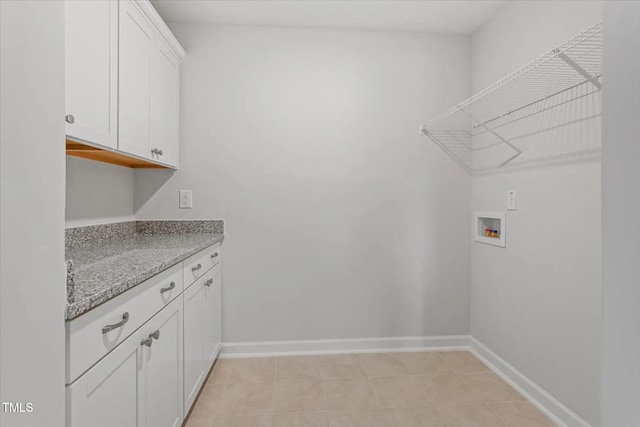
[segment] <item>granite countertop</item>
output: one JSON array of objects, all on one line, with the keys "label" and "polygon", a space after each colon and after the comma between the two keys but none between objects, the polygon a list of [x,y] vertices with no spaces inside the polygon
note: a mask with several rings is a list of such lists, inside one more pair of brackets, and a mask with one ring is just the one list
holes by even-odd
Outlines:
[{"label": "granite countertop", "polygon": [[172,221],[173,227],[166,227],[166,222],[142,222],[118,223],[113,225],[85,227],[78,229],[67,230],[67,246],[66,250],[67,268],[67,291],[68,301],[64,319],[70,320],[81,315],[204,249],[224,239],[223,227],[199,227],[195,230],[189,224],[193,225],[194,221]]}]

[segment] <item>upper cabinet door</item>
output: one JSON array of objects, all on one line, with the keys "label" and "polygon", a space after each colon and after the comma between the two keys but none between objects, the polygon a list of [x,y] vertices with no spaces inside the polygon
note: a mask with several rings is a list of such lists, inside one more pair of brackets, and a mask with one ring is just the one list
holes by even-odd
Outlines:
[{"label": "upper cabinet door", "polygon": [[93,143],[112,148],[117,148],[118,90],[118,0],[98,0],[94,1],[65,1],[66,113],[66,133],[70,138]]},{"label": "upper cabinet door", "polygon": [[158,40],[154,54],[154,59],[151,71],[151,143],[153,159],[177,168],[179,152],[179,60],[166,44],[162,40]]},{"label": "upper cabinet door", "polygon": [[119,95],[119,150],[128,153],[145,158],[152,158],[150,144],[150,116],[151,70],[157,36],[152,26],[133,2],[128,0],[120,2]]}]

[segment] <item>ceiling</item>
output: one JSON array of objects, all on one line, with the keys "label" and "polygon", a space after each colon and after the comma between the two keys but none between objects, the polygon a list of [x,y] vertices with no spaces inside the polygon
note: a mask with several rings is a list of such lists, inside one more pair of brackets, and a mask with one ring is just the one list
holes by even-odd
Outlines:
[{"label": "ceiling", "polygon": [[499,10],[507,1],[464,1],[460,0],[430,1],[381,0],[377,1],[345,0],[340,1],[324,0],[297,0],[293,1],[251,0],[151,0],[153,4],[165,21],[210,24],[248,25],[379,30],[404,31],[413,31],[448,34],[471,34]]}]

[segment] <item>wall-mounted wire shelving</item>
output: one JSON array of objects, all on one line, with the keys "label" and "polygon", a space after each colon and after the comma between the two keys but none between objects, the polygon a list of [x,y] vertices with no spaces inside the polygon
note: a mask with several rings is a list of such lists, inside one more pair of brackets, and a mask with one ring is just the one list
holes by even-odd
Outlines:
[{"label": "wall-mounted wire shelving", "polygon": [[526,156],[527,160],[565,154],[572,151],[599,148],[600,139],[596,129],[599,125],[602,64],[602,24],[598,23],[525,66],[440,115],[421,127],[421,133],[432,140],[466,170],[471,173],[487,170],[495,170]]}]

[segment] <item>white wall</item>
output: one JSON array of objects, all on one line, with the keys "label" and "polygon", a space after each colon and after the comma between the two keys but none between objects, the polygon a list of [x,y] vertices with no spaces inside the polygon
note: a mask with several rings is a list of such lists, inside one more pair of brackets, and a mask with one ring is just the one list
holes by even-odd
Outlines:
[{"label": "white wall", "polygon": [[72,227],[126,221],[134,220],[134,174],[132,169],[75,157],[66,156],[66,227]]},{"label": "white wall", "polygon": [[[599,377],[601,322],[601,234],[600,161],[596,160],[533,168],[473,177],[472,209],[483,211],[505,211],[506,191],[513,189],[518,191],[518,211],[507,213],[507,247],[503,249],[478,243],[472,244],[472,281],[471,332],[473,336],[592,425],[600,425],[599,400]],[[602,2],[555,2],[512,2],[473,35],[473,89],[479,91],[602,19]],[[581,141],[566,141],[571,145]]]},{"label": "white wall", "polygon": [[64,371],[65,367],[64,332],[65,285],[64,240],[64,2],[36,1],[1,1],[0,6],[0,170],[0,232],[1,236],[0,259],[0,402],[33,403],[32,413],[6,413],[0,407],[0,426],[64,426]]},{"label": "white wall", "polygon": [[[226,342],[465,334],[469,332],[469,218],[470,178],[436,147],[418,134],[419,124],[469,95],[469,38],[380,32],[213,26],[171,25],[188,54],[181,69],[181,169],[171,177],[166,171],[136,171],[136,219],[174,218],[225,218],[224,338]],[[178,210],[178,189],[193,189],[194,209]]]},{"label": "white wall", "polygon": [[640,299],[640,265],[637,258],[640,253],[640,228],[637,223],[640,212],[640,195],[638,191],[640,180],[640,147],[638,143],[640,132],[640,2],[607,2],[605,9],[605,34],[603,118],[603,154],[602,177],[603,201],[603,339],[602,427],[640,426],[640,412],[637,407],[640,400],[640,365],[638,356],[640,352],[640,310],[638,306]]}]

